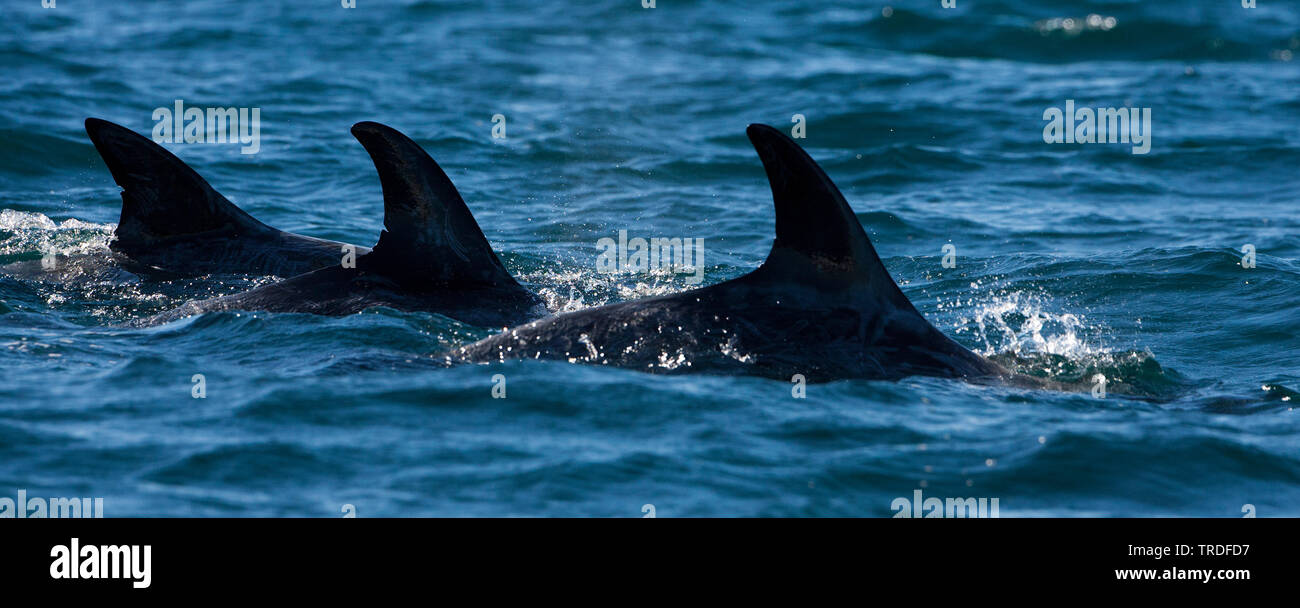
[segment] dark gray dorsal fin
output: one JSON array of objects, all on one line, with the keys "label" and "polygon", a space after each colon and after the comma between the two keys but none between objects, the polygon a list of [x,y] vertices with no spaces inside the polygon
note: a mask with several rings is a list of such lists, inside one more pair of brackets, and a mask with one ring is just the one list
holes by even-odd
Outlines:
[{"label": "dark gray dorsal fin", "polygon": [[762,279],[812,283],[824,288],[841,289],[862,289],[905,310],[915,310],[888,273],[857,218],[839,190],[812,158],[790,138],[775,128],[760,123],[748,126],[747,134],[758,153],[769,179],[775,206],[776,239],[769,257],[755,274]]},{"label": "dark gray dorsal fin", "polygon": [[434,283],[476,283],[494,285],[517,285],[495,254],[456,188],[435,161],[416,143],[393,128],[374,122],[359,122],[350,130],[369,153],[380,176],[384,200],[384,230],[372,253],[365,256],[365,269],[381,274]]},{"label": "dark gray dorsal fin", "polygon": [[153,141],[117,124],[94,118],[86,118],[85,125],[87,134],[111,172],[115,182],[122,188],[123,207],[112,248],[128,252],[151,248],[177,238],[187,238],[197,235],[225,235],[234,236],[273,230],[250,216],[213,189],[202,177],[177,157]]}]

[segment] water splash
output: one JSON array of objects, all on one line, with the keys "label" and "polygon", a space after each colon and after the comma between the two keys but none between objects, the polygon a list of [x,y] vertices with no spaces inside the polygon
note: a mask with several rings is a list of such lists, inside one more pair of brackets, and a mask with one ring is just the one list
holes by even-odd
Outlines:
[{"label": "water splash", "polygon": [[[988,302],[976,305],[970,315],[959,318],[955,324],[955,333],[972,333],[978,345],[975,350],[986,357],[998,353],[1059,355],[1073,359],[1103,355],[1110,352],[1109,348],[1089,341],[1086,336],[1088,328],[1084,317],[1071,313],[1062,313],[1049,310],[1048,298],[1044,295],[1020,291],[993,296]],[[972,288],[977,288],[979,284],[972,284]]]},{"label": "water splash", "polygon": [[40,213],[4,209],[0,211],[0,256],[23,256],[35,253],[41,255],[75,255],[106,252],[116,224],[98,224],[71,218],[59,223]]},{"label": "water splash", "polygon": [[1090,322],[1085,315],[1052,310],[1056,303],[1046,294],[1016,291],[993,295],[983,303],[967,302],[966,306],[971,312],[955,321],[955,334],[973,334],[976,344],[975,351],[1016,372],[1045,378],[1083,390],[1092,390],[1104,377],[1104,388],[1109,393],[1145,398],[1164,399],[1172,398],[1188,389],[1188,383],[1177,372],[1163,368],[1149,350],[1116,350],[1105,344],[1106,327]]},{"label": "water splash", "polygon": [[627,301],[682,292],[701,287],[686,282],[687,275],[674,272],[671,268],[654,269],[640,273],[603,274],[582,268],[526,271],[518,275],[523,280],[536,286],[536,291],[544,300],[548,309],[554,312],[572,312],[620,301]]}]

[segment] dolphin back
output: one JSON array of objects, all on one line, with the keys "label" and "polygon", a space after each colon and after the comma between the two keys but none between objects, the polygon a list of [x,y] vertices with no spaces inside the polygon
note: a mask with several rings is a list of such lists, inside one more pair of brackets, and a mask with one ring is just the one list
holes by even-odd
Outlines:
[{"label": "dolphin back", "polygon": [[543,300],[517,282],[502,265],[457,190],[437,163],[412,140],[392,128],[371,121],[355,124],[351,131],[371,156],[380,178],[384,203],[384,229],[375,247],[356,257],[354,266],[341,259],[329,266],[237,294],[190,303],[140,322],[144,325],[162,323],[200,313],[225,310],[261,310],[271,312],[299,312],[335,316],[357,313],[373,306],[438,313],[468,324],[489,327],[504,327],[532,320],[547,314]]},{"label": "dolphin back", "polygon": [[131,267],[139,271],[141,263],[150,270],[191,277],[209,273],[273,274],[288,277],[334,264],[341,256],[342,243],[288,233],[263,224],[229,201],[188,165],[156,143],[124,127],[101,119],[89,118],[85,122],[86,131],[122,191],[122,212],[110,248],[135,263]]},{"label": "dolphin back", "polygon": [[195,171],[160,145],[122,126],[96,118],[88,118],[85,122],[86,132],[122,190],[123,207],[112,247],[128,255],[149,253],[176,240],[200,237],[233,237],[270,234],[276,231],[247,214],[215,190]]},{"label": "dolphin back", "polygon": [[825,292],[849,292],[865,304],[920,315],[889,274],[852,209],[836,186],[815,161],[795,142],[776,129],[767,125],[753,124],[748,127],[747,133],[763,164],[772,192],[775,211],[775,239],[768,257],[762,266],[746,277],[753,282],[806,284]]},{"label": "dolphin back", "polygon": [[754,375],[787,379],[801,373],[812,383],[847,378],[896,379],[911,375],[1004,380],[1010,373],[955,342],[924,319],[892,279],[844,196],[813,159],[792,140],[772,127],[755,124],[746,130],[769,179],[775,207],[775,239],[765,263],[747,275],[695,290],[591,308],[546,318],[484,339],[447,354],[448,362],[484,362],[517,358],[577,360],[660,373],[710,372]]},{"label": "dolphin back", "polygon": [[776,236],[771,252],[761,267],[736,281],[774,293],[801,291],[813,293],[828,307],[841,306],[855,311],[865,325],[858,329],[870,350],[889,354],[883,357],[873,356],[870,372],[859,376],[899,377],[913,374],[1008,379],[1012,374],[998,365],[966,349],[936,328],[916,309],[889,274],[866,233],[842,194],[820,167],[799,145],[773,127],[754,123],[746,131],[761,160],[770,183],[775,207]]},{"label": "dolphin back", "polygon": [[523,290],[497,257],[458,191],[442,169],[420,146],[399,131],[381,124],[367,121],[353,125],[352,133],[369,153],[379,174],[384,198],[384,229],[372,252],[357,262],[367,270],[408,283],[432,285],[481,285]]}]

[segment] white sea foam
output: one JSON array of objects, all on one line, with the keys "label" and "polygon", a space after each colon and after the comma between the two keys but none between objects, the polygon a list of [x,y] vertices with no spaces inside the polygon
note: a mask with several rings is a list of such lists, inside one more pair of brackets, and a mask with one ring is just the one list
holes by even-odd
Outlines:
[{"label": "white sea foam", "polygon": [[1086,319],[1073,313],[1051,311],[1051,304],[1041,295],[1025,292],[1012,292],[992,296],[988,301],[980,303],[969,302],[969,311],[955,323],[957,334],[971,332],[976,338],[978,351],[985,355],[1010,352],[1018,355],[1037,354],[1060,355],[1076,361],[1111,353],[1109,348],[1089,340]]},{"label": "white sea foam", "polygon": [[106,250],[116,228],[116,224],[98,224],[71,218],[58,223],[44,214],[5,209],[0,211],[0,255],[18,255],[31,253],[67,255],[84,254]]}]

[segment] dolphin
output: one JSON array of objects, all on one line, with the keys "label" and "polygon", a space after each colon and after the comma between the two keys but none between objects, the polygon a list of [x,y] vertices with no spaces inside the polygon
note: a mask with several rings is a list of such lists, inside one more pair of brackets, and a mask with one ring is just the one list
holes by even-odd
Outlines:
[{"label": "dolphin", "polygon": [[[334,264],[342,259],[344,243],[283,232],[260,222],[226,199],[192,168],[157,143],[122,126],[94,117],[85,119],[85,131],[121,189],[122,207],[119,222],[109,243],[110,255],[55,256],[53,268],[43,268],[40,261],[17,262],[3,267],[7,274],[31,279],[66,282],[81,279],[121,279],[190,277],[211,274],[238,274],[292,276]],[[358,255],[369,251],[365,248],[353,246]]]},{"label": "dolphin", "polygon": [[540,297],[519,284],[503,266],[450,179],[420,146],[395,129],[373,122],[359,122],[350,129],[370,155],[380,176],[384,203],[384,228],[376,245],[364,255],[357,255],[351,265],[336,257],[333,265],[238,294],[187,303],[139,322],[144,325],[163,323],[206,312],[234,310],[310,313],[333,316],[352,314],[374,306],[438,313],[472,325],[505,327],[533,320],[549,313]]},{"label": "dolphin", "polygon": [[769,179],[775,206],[775,241],[764,264],[747,275],[703,288],[561,314],[516,327],[444,354],[446,364],[485,363],[516,359],[547,359],[622,367],[655,373],[709,373],[750,375],[789,380],[800,374],[809,383],[851,378],[895,380],[914,375],[1043,386],[1038,379],[1014,373],[958,344],[926,321],[891,278],[848,203],[830,179],[805,151],[775,128],[755,123],[746,129]]}]

